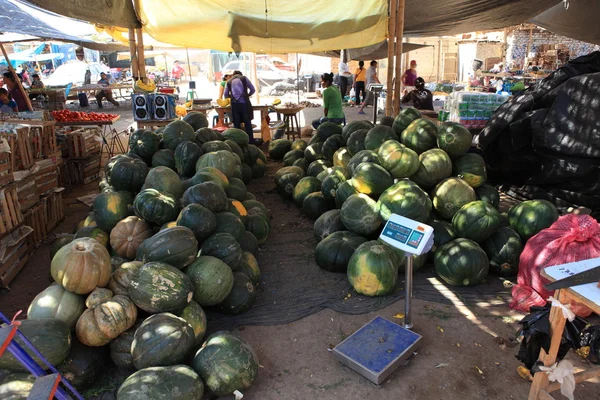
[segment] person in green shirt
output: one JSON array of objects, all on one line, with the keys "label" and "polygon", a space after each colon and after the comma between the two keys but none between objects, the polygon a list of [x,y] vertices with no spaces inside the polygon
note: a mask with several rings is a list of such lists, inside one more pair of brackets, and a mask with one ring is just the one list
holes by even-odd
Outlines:
[{"label": "person in green shirt", "polygon": [[322,78],[321,86],[325,88],[322,95],[323,97],[324,117],[313,121],[312,125],[316,130],[321,123],[328,121],[337,124],[343,124],[345,117],[342,108],[341,94],[339,88],[333,84],[333,73],[328,74],[323,74],[321,78]]}]

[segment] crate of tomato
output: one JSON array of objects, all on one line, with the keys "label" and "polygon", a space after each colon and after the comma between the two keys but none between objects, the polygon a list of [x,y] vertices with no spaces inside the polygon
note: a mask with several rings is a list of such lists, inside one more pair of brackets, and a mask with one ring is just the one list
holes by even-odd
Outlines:
[{"label": "crate of tomato", "polygon": [[99,122],[111,122],[115,120],[119,117],[117,114],[102,113],[94,112],[89,112],[71,111],[66,109],[64,110],[58,110],[52,111],[52,115],[56,122],[63,123],[72,123],[77,124],[82,123],[91,124]]}]

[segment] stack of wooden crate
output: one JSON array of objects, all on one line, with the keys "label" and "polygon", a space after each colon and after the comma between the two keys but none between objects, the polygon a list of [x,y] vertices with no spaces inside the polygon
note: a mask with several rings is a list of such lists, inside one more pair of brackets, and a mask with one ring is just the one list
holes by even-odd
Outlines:
[{"label": "stack of wooden crate", "polygon": [[64,133],[66,136],[66,148],[63,149],[62,156],[68,155],[68,159],[61,171],[61,181],[64,187],[69,188],[75,185],[80,185],[89,183],[99,178],[101,158],[101,130],[97,127],[87,127]]}]

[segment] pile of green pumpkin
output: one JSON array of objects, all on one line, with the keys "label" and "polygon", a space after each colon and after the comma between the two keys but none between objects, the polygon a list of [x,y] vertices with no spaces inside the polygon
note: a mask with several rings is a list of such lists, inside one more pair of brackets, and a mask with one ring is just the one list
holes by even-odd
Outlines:
[{"label": "pile of green pumpkin", "polygon": [[[89,387],[111,361],[119,367],[136,372],[129,376],[118,390],[117,399],[200,399],[205,389],[220,397],[247,389],[256,379],[258,368],[257,356],[249,344],[231,332],[219,331],[206,338],[207,324],[204,308],[208,307],[217,312],[234,315],[247,311],[254,303],[260,272],[255,255],[259,245],[267,240],[270,228],[266,207],[247,191],[245,183],[264,174],[267,159],[260,149],[249,144],[246,133],[236,129],[225,130],[222,135],[207,128],[207,119],[191,113],[186,119],[173,122],[160,131],[135,131],[130,138],[130,154],[116,156],[110,160],[91,214],[80,224],[75,234],[62,236],[52,246],[51,274],[55,282],[33,300],[20,329],[53,365],[80,390]],[[13,371],[0,382],[0,390],[16,386],[27,392],[32,384],[22,366],[10,356],[4,355],[0,360],[0,368]]]},{"label": "pile of green pumpkin", "polygon": [[[472,134],[460,124],[447,122],[439,125],[425,118],[415,108],[406,108],[395,118],[385,117],[375,126],[368,121],[354,121],[343,127],[327,122],[321,125],[308,143],[303,140],[290,141],[282,139],[270,142],[269,158],[283,161],[284,166],[274,175],[275,183],[281,196],[294,202],[314,223],[316,246],[315,257],[318,265],[327,271],[346,273],[349,281],[357,292],[369,296],[385,295],[394,290],[399,273],[404,271],[405,255],[377,239],[392,213],[431,225],[434,229],[433,259],[436,273],[450,285],[464,286],[482,283],[490,273],[502,276],[516,275],[524,241],[550,225],[559,217],[558,211],[552,203],[544,200],[526,201],[516,205],[505,215],[498,211],[500,200],[499,192],[486,182],[487,177],[485,161],[480,155],[471,152]],[[429,256],[425,254],[415,258],[415,270],[422,268]]]}]

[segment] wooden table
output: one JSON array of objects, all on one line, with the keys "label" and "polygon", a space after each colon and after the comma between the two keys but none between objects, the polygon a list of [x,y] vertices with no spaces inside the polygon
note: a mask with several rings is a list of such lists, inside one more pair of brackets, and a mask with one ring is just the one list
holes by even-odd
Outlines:
[{"label": "wooden table", "polygon": [[110,158],[119,150],[123,153],[127,152],[125,148],[118,138],[118,132],[111,126],[120,119],[120,115],[117,115],[114,119],[107,121],[66,121],[56,122],[56,126],[97,126],[101,127],[101,131],[102,145],[100,155],[101,157],[105,147],[109,158]]},{"label": "wooden table", "polygon": [[[572,288],[559,289],[555,292],[553,297],[563,304],[568,304],[573,300],[588,307],[596,313],[600,314],[600,288],[597,287],[597,282]],[[550,328],[551,342],[548,354],[541,348],[539,359],[546,367],[552,366],[556,361],[557,356],[566,322],[566,318],[563,315],[562,309],[558,307],[552,307],[550,313]],[[560,384],[556,382],[552,383],[549,382],[548,375],[544,372],[537,372],[531,385],[528,400],[550,400],[555,399],[549,394],[560,389]],[[578,383],[600,376],[600,367],[594,367],[574,374],[575,382]],[[552,275],[556,276],[561,267],[570,270],[575,268],[567,266],[577,263],[571,263],[564,266],[559,266],[549,267],[542,271],[541,275],[548,279],[552,282],[556,280]],[[594,259],[588,261],[596,261],[590,263],[590,267],[595,266],[600,259]]]},{"label": "wooden table", "polygon": [[285,133],[289,140],[290,133],[292,136],[292,140],[294,140],[297,133],[300,140],[301,136],[301,128],[299,124],[297,114],[304,109],[304,105],[300,107],[293,108],[275,107],[274,109],[277,113],[283,115],[283,120],[285,124]]},{"label": "wooden table", "polygon": [[[253,105],[253,111],[260,111],[261,119],[261,137],[263,142],[267,142],[271,140],[271,134],[268,121],[268,114],[271,107],[270,105]],[[219,119],[218,120],[218,125],[224,125],[225,113],[227,112],[231,112],[231,107],[230,106],[226,107],[216,107]]]},{"label": "wooden table", "polygon": [[138,129],[151,128],[155,128],[165,126],[174,121],[174,119],[169,119],[165,120],[136,120],[137,128]]}]

